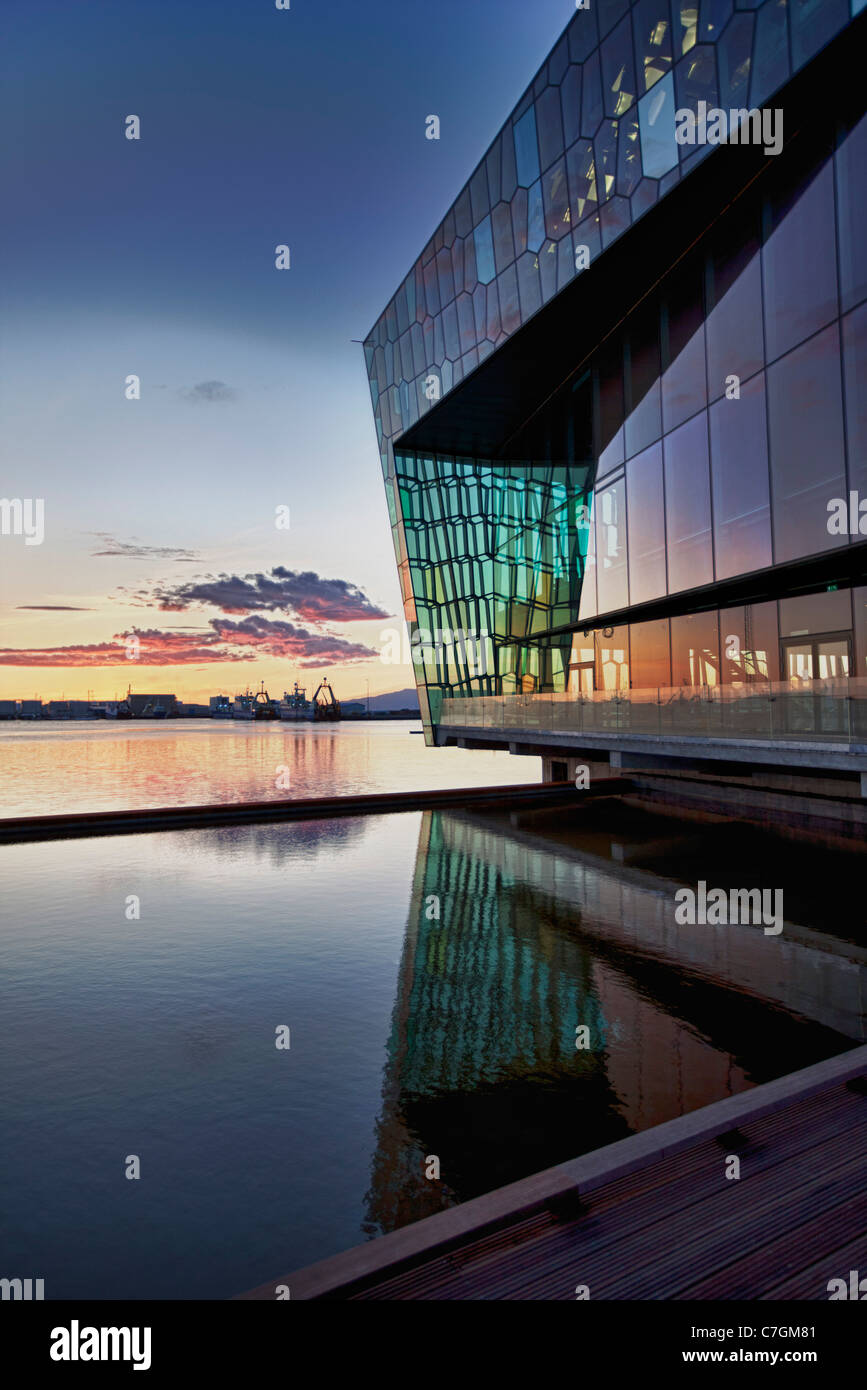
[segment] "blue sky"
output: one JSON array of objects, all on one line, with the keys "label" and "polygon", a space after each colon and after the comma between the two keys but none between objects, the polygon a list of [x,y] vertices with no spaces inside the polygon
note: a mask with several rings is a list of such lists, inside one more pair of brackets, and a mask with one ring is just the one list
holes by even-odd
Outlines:
[{"label": "blue sky", "polygon": [[[375,650],[400,605],[361,346],[350,342],[368,331],[575,10],[571,0],[333,0],[292,0],[291,11],[278,11],[271,0],[77,0],[4,0],[1,117],[9,139],[2,161],[0,360],[4,496],[45,498],[45,541],[28,547],[19,536],[0,537],[0,695],[112,694],[115,688],[173,689],[191,698],[260,681],[282,690],[299,674],[319,678],[317,638],[331,636],[334,663],[347,643]],[[220,607],[182,598],[178,611],[161,611],[152,594],[185,591],[210,576],[270,576],[276,567],[307,576],[312,605],[246,610],[287,630],[250,629],[244,662],[224,661]],[[166,664],[113,669],[105,653],[131,630],[199,633],[214,645],[214,660],[194,660],[183,639],[143,643]],[[385,666],[374,656],[330,673],[345,696],[411,684],[411,670]],[[348,602],[318,603],[318,579],[343,583]],[[292,270],[273,267],[277,243],[291,246]],[[441,141],[425,140],[425,116],[441,117]],[[141,378],[141,400],[124,399],[125,378]],[[124,138],[126,116],[141,118],[141,140]],[[276,507],[290,507],[290,529],[275,529]]]}]

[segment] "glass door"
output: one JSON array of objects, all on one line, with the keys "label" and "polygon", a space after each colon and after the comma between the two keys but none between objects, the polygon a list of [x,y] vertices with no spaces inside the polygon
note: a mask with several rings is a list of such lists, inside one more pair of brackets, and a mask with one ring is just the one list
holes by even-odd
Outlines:
[{"label": "glass door", "polygon": [[782,667],[785,677],[794,688],[792,694],[784,697],[786,732],[791,734],[818,735],[843,735],[847,732],[848,711],[844,689],[833,683],[849,676],[852,668],[852,639],[849,633],[834,633],[785,639],[782,644]]},{"label": "glass door", "polygon": [[568,687],[569,693],[577,695],[591,695],[595,689],[595,666],[593,660],[588,662],[576,663],[571,664],[569,668],[569,680]]}]

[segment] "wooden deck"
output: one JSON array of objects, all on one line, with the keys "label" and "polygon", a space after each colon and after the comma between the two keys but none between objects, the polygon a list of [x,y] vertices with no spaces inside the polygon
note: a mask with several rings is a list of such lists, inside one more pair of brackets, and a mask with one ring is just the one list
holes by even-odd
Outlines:
[{"label": "wooden deck", "polygon": [[[244,1295],[247,1299],[274,1299],[277,1282],[289,1286],[291,1299],[388,1300],[575,1300],[578,1285],[588,1286],[590,1300],[827,1300],[829,1279],[848,1279],[851,1268],[867,1273],[867,1047],[861,1046],[836,1058],[699,1110],[376,1240]],[[740,1179],[725,1177],[730,1154],[740,1158]]]}]

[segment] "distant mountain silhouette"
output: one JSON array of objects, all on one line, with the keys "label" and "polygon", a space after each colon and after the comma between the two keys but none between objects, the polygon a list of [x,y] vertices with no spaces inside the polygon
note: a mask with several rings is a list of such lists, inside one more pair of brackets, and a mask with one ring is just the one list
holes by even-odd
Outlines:
[{"label": "distant mountain silhouette", "polygon": [[[371,712],[410,709],[414,711],[419,711],[418,695],[415,686],[393,692],[377,695],[370,695],[370,706]],[[366,694],[350,696],[344,703],[360,702],[366,704]]]}]

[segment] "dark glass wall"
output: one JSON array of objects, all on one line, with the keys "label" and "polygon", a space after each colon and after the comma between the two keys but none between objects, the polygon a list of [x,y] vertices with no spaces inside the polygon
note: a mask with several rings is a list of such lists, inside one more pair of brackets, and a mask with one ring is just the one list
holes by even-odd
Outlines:
[{"label": "dark glass wall", "polygon": [[826,552],[863,539],[856,522],[841,530],[832,524],[834,502],[867,495],[867,264],[863,249],[867,219],[867,116],[851,129],[830,131],[766,172],[760,186],[719,222],[595,358],[591,369],[597,401],[594,517],[578,619],[590,621],[663,595],[688,595],[690,590]]}]

